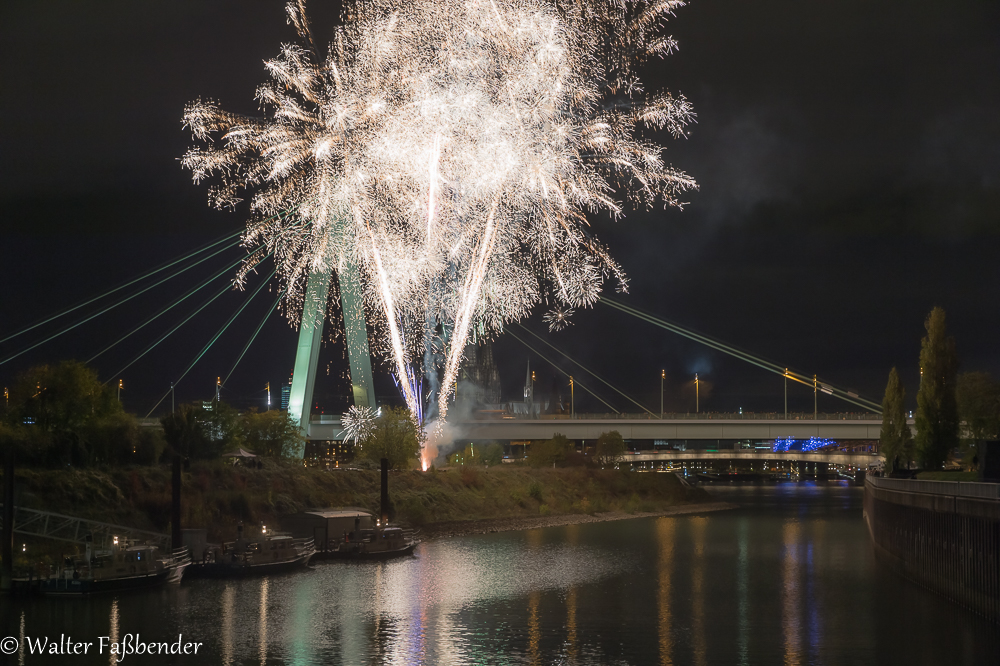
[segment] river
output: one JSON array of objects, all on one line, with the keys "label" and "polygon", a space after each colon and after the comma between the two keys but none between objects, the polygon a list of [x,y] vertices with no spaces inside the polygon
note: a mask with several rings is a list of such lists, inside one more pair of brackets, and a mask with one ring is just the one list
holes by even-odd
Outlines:
[{"label": "river", "polygon": [[[201,643],[195,656],[145,656],[126,654],[121,664],[321,665],[332,664],[727,664],[897,664],[1000,664],[1000,633],[978,617],[892,574],[875,562],[862,517],[862,489],[842,482],[717,486],[708,489],[720,499],[741,505],[737,510],[699,515],[640,519],[435,540],[420,545],[414,558],[378,564],[319,563],[300,573],[237,581],[193,581],[155,591],[80,599],[1,599],[3,635],[19,639],[21,650],[0,660],[3,664],[114,664],[108,645],[132,634],[132,642]],[[39,656],[28,653],[25,637],[59,639],[93,643],[86,655]]]}]

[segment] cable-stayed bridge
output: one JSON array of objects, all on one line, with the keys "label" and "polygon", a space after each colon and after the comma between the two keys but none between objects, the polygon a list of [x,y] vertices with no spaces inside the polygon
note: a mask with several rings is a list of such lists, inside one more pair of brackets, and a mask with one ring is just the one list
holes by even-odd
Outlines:
[{"label": "cable-stayed bridge", "polygon": [[[658,441],[721,441],[825,438],[840,441],[878,440],[880,405],[832,382],[792,369],[611,298],[603,298],[599,303],[618,312],[740,360],[759,369],[783,377],[786,392],[785,411],[763,418],[687,415],[662,417],[537,333],[515,323],[504,332],[568,378],[574,390],[582,390],[610,409],[606,416],[565,420],[504,418],[456,423],[463,439],[509,441],[547,439],[557,432],[575,440],[594,439],[603,432],[618,430],[627,440]],[[197,266],[222,265],[211,277],[175,298],[87,359],[89,363],[139,332],[154,330],[154,323],[166,329],[105,381],[114,380],[231,290],[234,268],[241,262],[224,253],[239,246],[239,232],[234,232],[162,265],[108,291],[19,330],[0,334],[0,366],[146,294]],[[342,438],[337,417],[310,417],[317,361],[335,277],[342,310],[354,404],[375,407],[370,351],[357,269],[348,265],[309,276],[305,291],[288,412],[310,440],[335,441]],[[266,287],[275,273],[271,270],[254,285],[244,285],[243,299],[227,320],[192,357],[146,415],[151,416],[173,394],[173,390],[231,327],[249,305]],[[811,386],[815,400],[813,414],[795,415],[787,413],[787,383]],[[247,353],[268,318],[285,294],[279,293],[262,320],[242,327],[252,332],[220,385],[224,385]],[[842,415],[821,419],[817,401],[820,392],[861,410],[849,418]],[[641,412],[630,416],[613,407],[608,400],[625,401]],[[254,259],[264,261],[271,255],[258,247]],[[198,294],[209,296],[192,308]],[[72,321],[67,326],[54,323],[65,318]],[[13,347],[16,338],[22,339],[20,348]]]}]

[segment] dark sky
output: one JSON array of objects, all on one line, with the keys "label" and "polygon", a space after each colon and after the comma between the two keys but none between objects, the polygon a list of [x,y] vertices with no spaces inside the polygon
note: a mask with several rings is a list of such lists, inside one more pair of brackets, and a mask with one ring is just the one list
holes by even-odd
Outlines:
[{"label": "dark sky", "polygon": [[[596,217],[592,224],[631,277],[630,292],[622,300],[790,367],[880,399],[889,368],[898,365],[913,403],[923,319],[934,305],[945,307],[964,370],[1000,371],[1000,4],[994,0],[849,0],[842,2],[695,0],[671,23],[681,51],[649,68],[649,81],[687,95],[699,116],[688,139],[668,142],[667,159],[696,178],[701,186],[684,211],[633,211],[618,222]],[[254,89],[266,77],[261,63],[292,37],[280,0],[151,0],[144,2],[52,0],[5,4],[0,15],[0,208],[1,338],[241,226],[243,214],[215,212],[176,161],[192,141],[180,124],[183,105],[198,96],[217,98],[229,110],[255,112]],[[667,369],[667,410],[694,407],[689,382],[695,371],[707,382],[703,410],[781,410],[782,380],[599,305],[562,333],[547,335],[538,312],[525,324],[653,409],[658,408],[660,368]],[[65,358],[88,358],[191,286],[240,256],[238,250],[207,263],[203,273],[164,286],[0,367],[2,384],[31,364]],[[126,408],[145,414],[247,296],[228,293],[124,373]],[[263,386],[286,381],[293,360],[295,333],[274,316],[233,374],[223,394],[238,405],[263,404]],[[178,386],[177,400],[210,397],[216,376],[227,373],[273,299],[264,290]],[[168,329],[159,319],[93,363],[107,379]],[[519,396],[528,352],[507,335],[494,343],[507,399]],[[341,411],[346,361],[334,343],[324,353],[319,391],[327,411]],[[314,0],[311,7],[317,34],[329,34],[337,9]],[[4,359],[58,328],[44,327],[0,345]],[[791,389],[791,408],[812,410],[811,390]],[[536,357],[540,391],[550,388],[558,375]],[[378,392],[393,395],[386,371],[376,365]],[[203,301],[201,294],[179,308],[176,323]],[[847,407],[821,398],[821,411]],[[578,393],[578,409],[597,408]],[[620,410],[625,401],[601,391]]]}]

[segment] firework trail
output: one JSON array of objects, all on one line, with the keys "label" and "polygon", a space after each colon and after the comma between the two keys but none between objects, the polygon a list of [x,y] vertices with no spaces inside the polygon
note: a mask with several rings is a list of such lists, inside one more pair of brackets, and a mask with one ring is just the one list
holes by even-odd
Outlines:
[{"label": "firework trail", "polygon": [[[648,135],[655,130],[681,136],[694,115],[684,97],[647,93],[637,68],[646,60],[668,54],[677,46],[663,28],[680,1],[576,0],[380,0],[350,4],[325,56],[317,49],[302,0],[288,4],[288,18],[299,34],[299,43],[282,45],[280,56],[265,64],[271,79],[256,91],[266,117],[253,119],[224,112],[215,102],[198,100],[187,107],[183,121],[205,145],[191,149],[182,160],[196,181],[212,176],[222,182],[210,189],[210,200],[219,207],[235,206],[242,191],[251,191],[252,219],[243,238],[248,247],[261,248],[248,258],[241,277],[272,250],[286,290],[300,299],[307,275],[355,262],[361,273],[366,308],[378,331],[372,346],[392,363],[411,413],[420,413],[412,367],[421,365],[433,388],[427,417],[444,419],[467,341],[500,333],[505,323],[522,319],[540,301],[553,307],[546,320],[554,328],[565,326],[572,309],[592,305],[608,277],[626,287],[621,269],[588,231],[587,213],[622,213],[623,200],[679,206],[681,193],[696,186],[691,178],[663,163],[663,147]],[[297,309],[291,301],[285,311],[294,318]]]}]

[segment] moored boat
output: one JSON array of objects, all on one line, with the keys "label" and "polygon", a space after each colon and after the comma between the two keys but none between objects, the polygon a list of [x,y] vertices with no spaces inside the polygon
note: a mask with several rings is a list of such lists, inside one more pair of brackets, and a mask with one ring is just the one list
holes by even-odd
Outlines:
[{"label": "moored boat", "polygon": [[352,507],[316,509],[282,518],[282,525],[294,535],[302,537],[312,536],[318,546],[314,559],[341,559],[360,560],[383,559],[411,555],[419,542],[414,531],[395,526],[384,525],[366,510]]},{"label": "moored boat", "polygon": [[190,566],[186,575],[190,578],[203,577],[226,578],[268,574],[297,569],[306,566],[317,550],[311,538],[295,538],[288,534],[270,531],[263,527],[258,535],[246,538],[242,525],[237,525],[237,540],[217,546],[206,547]]},{"label": "moored boat", "polygon": [[155,587],[167,583],[179,583],[190,560],[188,550],[183,547],[167,554],[154,545],[132,542],[124,538],[119,544],[116,538],[116,543],[110,551],[93,551],[88,541],[84,557],[66,558],[64,565],[39,582],[38,591],[49,596],[74,596],[86,594]]},{"label": "moored boat", "polygon": [[371,560],[380,560],[409,555],[413,553],[418,542],[412,531],[390,526],[382,528],[378,527],[370,530],[363,530],[349,533],[348,538],[338,543],[336,548],[322,553],[322,557],[326,559]]}]

